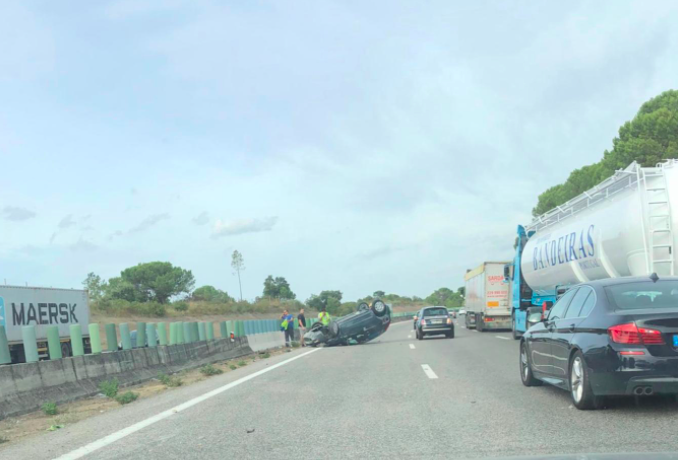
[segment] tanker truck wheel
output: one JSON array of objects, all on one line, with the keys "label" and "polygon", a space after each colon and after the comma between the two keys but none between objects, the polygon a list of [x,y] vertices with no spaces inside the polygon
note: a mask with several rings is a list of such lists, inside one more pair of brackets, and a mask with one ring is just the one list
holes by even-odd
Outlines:
[{"label": "tanker truck wheel", "polygon": [[484,327],[483,329],[484,323],[483,325],[483,320],[480,314],[477,314],[476,317],[476,330],[479,332],[484,332]]},{"label": "tanker truck wheel", "polygon": [[521,336],[517,331],[516,329],[515,314],[512,314],[511,320],[512,330],[512,336],[514,340],[518,340]]}]

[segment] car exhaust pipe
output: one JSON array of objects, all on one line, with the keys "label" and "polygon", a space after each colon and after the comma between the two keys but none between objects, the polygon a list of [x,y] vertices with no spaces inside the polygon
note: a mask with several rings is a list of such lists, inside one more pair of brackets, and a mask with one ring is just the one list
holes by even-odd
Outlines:
[{"label": "car exhaust pipe", "polygon": [[653,390],[651,386],[650,388],[649,386],[645,388],[644,394],[647,395],[651,395],[653,394]]},{"label": "car exhaust pipe", "polygon": [[633,391],[635,395],[641,395],[645,392],[644,391],[643,387],[635,387],[634,391]]}]

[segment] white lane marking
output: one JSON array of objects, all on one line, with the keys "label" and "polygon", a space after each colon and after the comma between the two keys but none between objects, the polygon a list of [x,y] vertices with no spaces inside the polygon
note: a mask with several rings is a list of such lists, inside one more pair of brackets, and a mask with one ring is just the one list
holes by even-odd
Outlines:
[{"label": "white lane marking", "polygon": [[465,326],[461,326],[461,328],[466,329],[466,327]]},{"label": "white lane marking", "polygon": [[432,379],[437,379],[438,377],[433,371],[430,367],[430,366],[426,364],[422,364],[421,366],[424,371],[429,378]]},{"label": "white lane marking", "polygon": [[320,350],[320,347],[306,352],[244,377],[188,401],[121,430],[104,437],[100,439],[59,457],[55,460],[71,460],[78,459],[109,445],[121,439],[171,416],[187,409],[248,381],[298,359]]},{"label": "white lane marking", "polygon": [[502,336],[496,335],[495,337],[499,339],[508,340],[509,340],[509,337]]},{"label": "white lane marking", "polygon": [[409,344],[410,349],[415,349],[415,345],[413,344]]},{"label": "white lane marking", "polygon": [[412,337],[411,333],[409,336],[408,334],[408,339],[411,339]]}]

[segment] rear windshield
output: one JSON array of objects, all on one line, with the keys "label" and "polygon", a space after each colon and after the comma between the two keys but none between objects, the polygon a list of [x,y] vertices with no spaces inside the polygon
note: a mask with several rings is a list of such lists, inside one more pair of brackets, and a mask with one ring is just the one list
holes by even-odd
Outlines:
[{"label": "rear windshield", "polygon": [[651,281],[614,285],[605,288],[608,298],[612,305],[616,309],[627,309],[678,308],[678,281],[660,281],[654,282]]},{"label": "rear windshield", "polygon": [[448,313],[447,309],[443,308],[430,308],[432,309],[427,309],[423,311],[423,316],[435,316],[448,315]]}]

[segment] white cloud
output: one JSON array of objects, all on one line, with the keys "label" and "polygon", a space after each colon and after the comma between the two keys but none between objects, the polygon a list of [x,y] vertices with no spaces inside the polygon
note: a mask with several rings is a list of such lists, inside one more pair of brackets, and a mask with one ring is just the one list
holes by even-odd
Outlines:
[{"label": "white cloud", "polygon": [[2,211],[2,213],[6,220],[13,221],[24,221],[35,217],[36,213],[27,209],[19,207],[9,206],[5,206]]},{"label": "white cloud", "polygon": [[167,213],[162,213],[160,214],[155,214],[150,216],[146,218],[136,226],[132,228],[127,232],[131,234],[138,233],[144,231],[164,220],[170,219],[170,215]]},{"label": "white cloud", "polygon": [[219,220],[215,223],[212,234],[212,238],[217,238],[225,236],[230,236],[248,233],[253,233],[271,231],[278,220],[277,216],[270,217],[259,219],[249,219],[237,220],[226,222]]},{"label": "white cloud", "polygon": [[69,246],[69,249],[74,252],[92,252],[98,249],[98,246],[80,237],[77,242],[74,243]]},{"label": "white cloud", "polygon": [[206,224],[209,223],[209,213],[205,211],[192,219],[191,220],[194,224],[199,225],[201,226]]},{"label": "white cloud", "polygon": [[66,216],[59,222],[58,227],[61,229],[65,229],[73,226],[77,223],[73,220],[73,216],[74,215],[70,214]]}]

